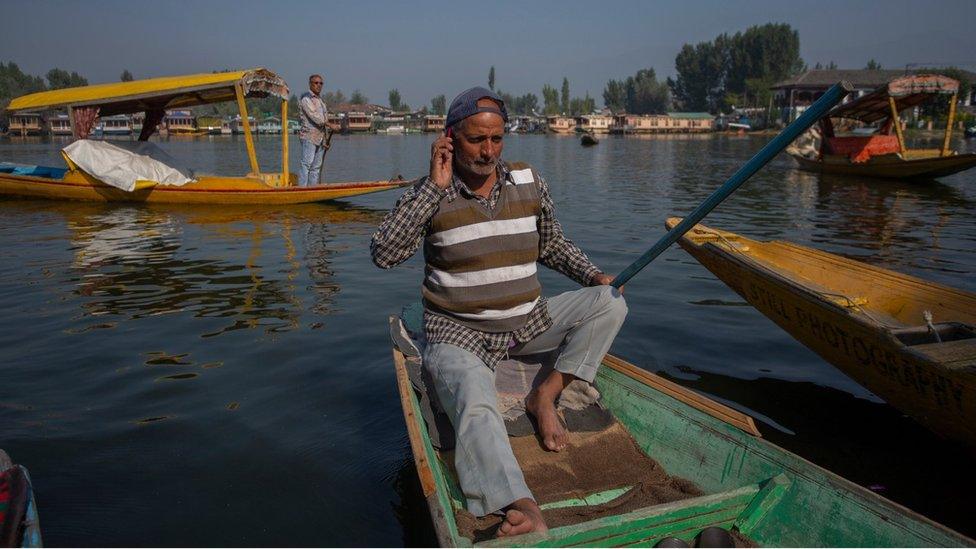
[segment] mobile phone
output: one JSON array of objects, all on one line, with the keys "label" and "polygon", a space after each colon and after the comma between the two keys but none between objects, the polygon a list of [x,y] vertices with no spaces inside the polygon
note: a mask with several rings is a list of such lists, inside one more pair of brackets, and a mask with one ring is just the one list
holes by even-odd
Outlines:
[{"label": "mobile phone", "polygon": [[445,130],[445,136],[449,138],[451,138],[453,137],[452,133],[453,127],[447,127]]}]

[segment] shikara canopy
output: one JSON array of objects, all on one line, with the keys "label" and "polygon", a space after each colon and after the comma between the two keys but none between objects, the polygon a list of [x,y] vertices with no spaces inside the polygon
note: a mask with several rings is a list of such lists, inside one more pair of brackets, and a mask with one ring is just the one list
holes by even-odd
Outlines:
[{"label": "shikara canopy", "polygon": [[835,108],[828,115],[832,117],[854,119],[869,123],[891,117],[889,98],[895,98],[896,108],[899,112],[923,103],[938,94],[954,94],[958,92],[959,81],[940,75],[911,75],[896,79],[864,96]]},{"label": "shikara canopy", "polygon": [[266,97],[270,95],[284,99],[288,98],[289,90],[285,81],[273,72],[262,68],[241,71],[164,77],[143,80],[95,85],[47,91],[23,96],[12,100],[6,111],[40,110],[70,107],[99,107],[100,117],[164,109],[174,109],[235,100],[235,85],[240,84],[246,97]]}]

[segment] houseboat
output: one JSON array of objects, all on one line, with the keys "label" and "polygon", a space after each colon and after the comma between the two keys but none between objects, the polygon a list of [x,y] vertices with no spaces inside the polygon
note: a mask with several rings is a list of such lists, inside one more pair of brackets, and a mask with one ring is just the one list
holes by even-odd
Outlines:
[{"label": "houseboat", "polygon": [[423,132],[440,132],[444,130],[445,123],[446,119],[446,115],[425,115],[422,122],[421,128]]},{"label": "houseboat", "polygon": [[60,113],[48,117],[48,122],[50,133],[55,136],[71,135],[72,131],[71,128],[71,124],[67,114]]},{"label": "houseboat", "polygon": [[197,127],[202,131],[210,135],[221,135],[222,119],[217,116],[199,116],[196,120]]},{"label": "houseboat", "polygon": [[288,119],[287,124],[287,131],[292,134],[298,134],[300,130],[301,126],[300,120],[295,119]]},{"label": "houseboat", "polygon": [[220,131],[220,135],[233,135],[233,125],[234,121],[230,118],[226,117],[221,121]]},{"label": "houseboat", "polygon": [[143,128],[145,117],[145,112],[138,112],[131,115],[131,121],[132,129],[135,134],[140,134]]},{"label": "houseboat", "polygon": [[277,117],[268,117],[263,119],[258,123],[257,130],[259,134],[281,134],[282,130],[281,119]]},{"label": "houseboat", "polygon": [[659,114],[629,114],[623,113],[614,116],[612,125],[610,129],[610,133],[617,134],[644,134],[661,133],[666,131],[668,127],[669,119],[667,115]]},{"label": "houseboat", "polygon": [[9,120],[8,135],[13,136],[30,136],[41,135],[44,131],[44,121],[40,113],[36,112],[22,112],[10,116]]},{"label": "houseboat", "polygon": [[[237,135],[241,135],[245,134],[244,124],[240,115],[236,115],[233,120],[231,124],[231,130],[232,134]],[[248,117],[248,125],[252,134],[256,132],[256,125],[254,117]]]},{"label": "houseboat", "polygon": [[559,116],[547,116],[547,130],[551,133],[568,134],[575,133],[576,129],[576,121],[573,117]]},{"label": "houseboat", "polygon": [[348,112],[341,122],[342,133],[365,133],[371,131],[372,127],[372,122],[370,117],[363,112]]},{"label": "houseboat", "polygon": [[126,115],[115,115],[101,118],[102,126],[102,134],[105,135],[128,136],[132,134],[133,130],[130,118]]},{"label": "houseboat", "polygon": [[167,112],[164,122],[169,135],[199,135],[207,133],[196,125],[196,120],[191,111],[187,110],[174,110]]},{"label": "houseboat", "polygon": [[575,122],[577,131],[595,134],[603,134],[608,133],[613,120],[611,116],[596,114],[584,115],[576,117]]},{"label": "houseboat", "polygon": [[669,125],[668,131],[672,133],[700,133],[713,131],[714,123],[714,116],[706,112],[669,112],[667,114]]},{"label": "houseboat", "polygon": [[401,114],[392,114],[387,116],[377,117],[373,118],[373,128],[377,133],[388,134],[403,134],[405,130],[405,117]]}]

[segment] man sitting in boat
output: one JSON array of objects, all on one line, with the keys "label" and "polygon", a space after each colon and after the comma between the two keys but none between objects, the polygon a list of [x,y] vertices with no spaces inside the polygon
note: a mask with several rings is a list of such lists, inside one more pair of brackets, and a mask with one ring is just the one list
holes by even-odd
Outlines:
[{"label": "man sitting in boat", "polygon": [[[514,456],[497,403],[493,367],[507,355],[526,355],[559,350],[554,369],[526,398],[526,410],[536,418],[540,438],[547,449],[558,452],[567,446],[568,437],[554,404],[565,387],[576,378],[591,382],[628,312],[623,296],[610,285],[614,277],[602,273],[574,243],[564,237],[545,181],[526,163],[501,163],[505,122],[509,119],[503,100],[495,93],[479,86],[461,93],[451,104],[445,123],[448,132],[432,144],[429,175],[417,181],[398,201],[371,239],[373,263],[382,268],[391,268],[412,256],[423,241],[426,273],[422,288],[427,343],[422,362],[433,378],[436,392],[455,429],[457,441],[455,465],[469,511],[478,516],[504,510],[506,516],[499,530],[500,537],[548,529]],[[589,287],[543,299],[536,271],[537,261]]]}]

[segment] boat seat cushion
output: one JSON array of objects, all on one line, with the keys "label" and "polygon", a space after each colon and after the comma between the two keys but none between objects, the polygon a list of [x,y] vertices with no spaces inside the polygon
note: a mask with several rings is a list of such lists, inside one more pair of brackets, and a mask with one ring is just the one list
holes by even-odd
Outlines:
[{"label": "boat seat cushion", "polygon": [[[498,395],[499,411],[504,419],[509,436],[518,437],[534,435],[535,431],[532,421],[526,413],[524,403],[525,398],[537,380],[541,381],[551,371],[555,356],[549,352],[545,354],[515,357],[500,361],[495,370],[495,384]],[[408,329],[410,323],[394,316],[391,320],[391,337],[395,345],[405,355],[407,370],[418,399],[433,446],[441,451],[455,447],[454,432],[447,415],[441,408],[429,373],[421,364],[422,349],[425,343],[423,331],[415,332]],[[593,385],[577,379],[565,389],[559,401],[559,409],[570,432],[592,432],[604,430],[613,423],[613,415],[599,403],[599,393]],[[409,316],[410,310],[405,310],[404,316]]]},{"label": "boat seat cushion", "polygon": [[855,163],[862,163],[867,161],[873,156],[900,153],[900,146],[896,135],[873,135],[871,136],[845,136],[828,138],[829,149],[832,154],[849,156],[850,160]]},{"label": "boat seat cushion", "polygon": [[64,154],[81,170],[109,185],[130,192],[135,191],[137,181],[148,181],[166,185],[181,186],[195,181],[193,171],[187,167],[178,165],[177,161],[153,143],[139,141],[135,142],[125,142],[121,141],[113,143],[81,138],[63,149]]}]

